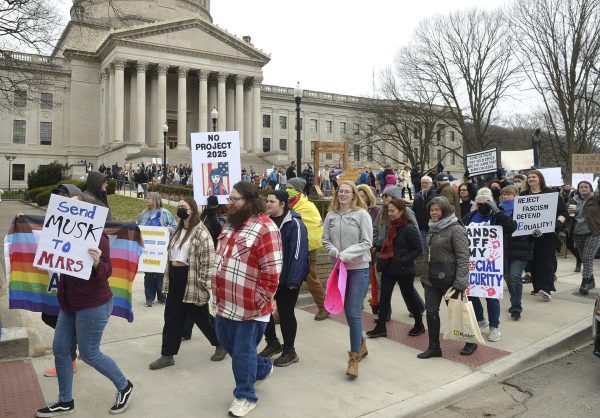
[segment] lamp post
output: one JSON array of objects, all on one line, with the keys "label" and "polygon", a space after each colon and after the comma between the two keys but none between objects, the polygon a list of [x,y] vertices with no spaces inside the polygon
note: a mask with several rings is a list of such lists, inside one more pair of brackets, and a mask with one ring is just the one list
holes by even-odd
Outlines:
[{"label": "lamp post", "polygon": [[216,132],[217,128],[217,122],[219,113],[218,112],[215,106],[211,112],[211,116],[213,125],[213,132]]},{"label": "lamp post", "polygon": [[163,175],[161,181],[162,184],[166,184],[167,170],[166,158],[167,148],[167,136],[169,127],[168,127],[167,123],[165,123],[162,128],[163,132],[164,145],[163,154]]},{"label": "lamp post", "polygon": [[296,87],[294,89],[294,95],[296,106],[296,129],[297,133],[296,138],[296,160],[298,176],[302,166],[301,162],[302,156],[301,129],[300,114],[300,106],[303,90],[298,82]]},{"label": "lamp post", "polygon": [[11,190],[11,173],[12,161],[16,159],[16,156],[10,155],[6,155],[5,158],[9,163],[8,188],[9,193]]}]

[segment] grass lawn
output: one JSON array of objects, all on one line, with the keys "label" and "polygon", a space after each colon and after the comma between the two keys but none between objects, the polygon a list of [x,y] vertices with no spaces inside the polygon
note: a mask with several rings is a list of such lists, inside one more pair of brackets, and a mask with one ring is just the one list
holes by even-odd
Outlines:
[{"label": "grass lawn", "polygon": [[[111,211],[113,221],[137,222],[139,217],[146,209],[145,201],[142,199],[138,199],[121,195],[113,194],[108,196],[108,200]],[[175,206],[166,205],[162,208],[169,210],[175,217],[177,209]]]}]

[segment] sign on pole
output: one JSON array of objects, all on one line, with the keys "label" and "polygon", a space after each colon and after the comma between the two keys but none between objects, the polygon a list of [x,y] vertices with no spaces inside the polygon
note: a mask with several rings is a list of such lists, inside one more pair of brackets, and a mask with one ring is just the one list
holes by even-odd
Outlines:
[{"label": "sign on pole", "polygon": [[572,171],[579,173],[600,173],[600,153],[593,154],[572,154]]},{"label": "sign on pole", "polygon": [[516,170],[529,169],[534,166],[534,158],[533,149],[526,149],[528,150],[514,151],[501,151],[501,161],[502,167],[506,170]]},{"label": "sign on pole", "polygon": [[594,174],[592,173],[572,173],[572,182],[571,184],[573,188],[576,188],[580,181],[587,181],[591,184],[593,189],[594,181]]},{"label": "sign on pole", "polygon": [[540,194],[521,196],[516,197],[514,207],[513,218],[517,223],[517,229],[513,232],[512,236],[517,236],[532,235],[537,237],[544,233],[554,232],[555,228],[558,193],[546,193]]},{"label": "sign on pole", "polygon": [[98,246],[105,224],[108,212],[108,208],[57,195],[51,195],[34,261],[34,266],[41,269],[62,273],[75,277],[88,280],[93,266],[93,260],[87,249]]},{"label": "sign on pole", "polygon": [[144,250],[140,257],[138,265],[138,272],[149,272],[164,273],[167,265],[169,236],[168,228],[164,227],[146,226],[139,225],[139,226],[144,243]]},{"label": "sign on pole", "polygon": [[191,133],[194,198],[199,205],[206,205],[209,196],[217,196],[219,204],[226,204],[232,186],[241,180],[241,168],[239,134],[238,130],[228,132],[211,132]]},{"label": "sign on pole", "polygon": [[469,263],[469,282],[465,292],[467,296],[499,299],[503,299],[504,265],[503,242],[503,231],[501,226],[468,225],[467,229],[467,233],[469,241],[470,254]]},{"label": "sign on pole", "polygon": [[496,171],[498,167],[497,162],[497,152],[496,148],[471,154],[467,154],[467,169],[472,177],[481,174],[492,173]]}]

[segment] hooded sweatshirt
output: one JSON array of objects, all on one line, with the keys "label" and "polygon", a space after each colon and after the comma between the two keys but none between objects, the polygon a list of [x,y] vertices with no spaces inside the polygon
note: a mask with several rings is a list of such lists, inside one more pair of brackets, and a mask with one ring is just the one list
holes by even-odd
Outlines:
[{"label": "hooded sweatshirt", "polygon": [[335,262],[338,256],[345,265],[348,270],[368,268],[371,260],[370,249],[372,245],[373,228],[371,218],[367,211],[362,209],[349,209],[345,211],[340,211],[330,210],[324,220],[322,242],[329,254],[332,264]]},{"label": "hooded sweatshirt", "polygon": [[107,194],[101,190],[102,184],[107,180],[106,176],[98,172],[92,172],[88,174],[86,182],[86,189],[85,193],[92,196],[96,198],[97,205],[103,206],[109,209],[107,217],[107,221],[111,221],[111,214],[110,209],[108,205]]}]

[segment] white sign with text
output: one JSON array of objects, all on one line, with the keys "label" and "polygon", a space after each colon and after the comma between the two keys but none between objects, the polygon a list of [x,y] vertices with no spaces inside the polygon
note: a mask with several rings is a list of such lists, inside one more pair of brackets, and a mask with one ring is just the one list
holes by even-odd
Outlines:
[{"label": "white sign with text", "polygon": [[517,228],[512,235],[517,236],[532,235],[537,237],[544,233],[554,232],[555,228],[558,197],[558,193],[545,193],[523,196],[519,196],[515,198],[513,218],[517,223]]},{"label": "white sign with text", "polygon": [[488,150],[470,154],[467,155],[467,169],[469,172],[470,176],[474,176],[482,174],[492,173],[496,171],[498,167],[497,160],[497,152],[496,148]]},{"label": "white sign with text", "polygon": [[144,242],[144,248],[143,252],[140,256],[138,267],[138,272],[147,272],[164,273],[166,269],[168,256],[168,245],[170,237],[169,231],[167,227],[148,226],[138,225]]}]

